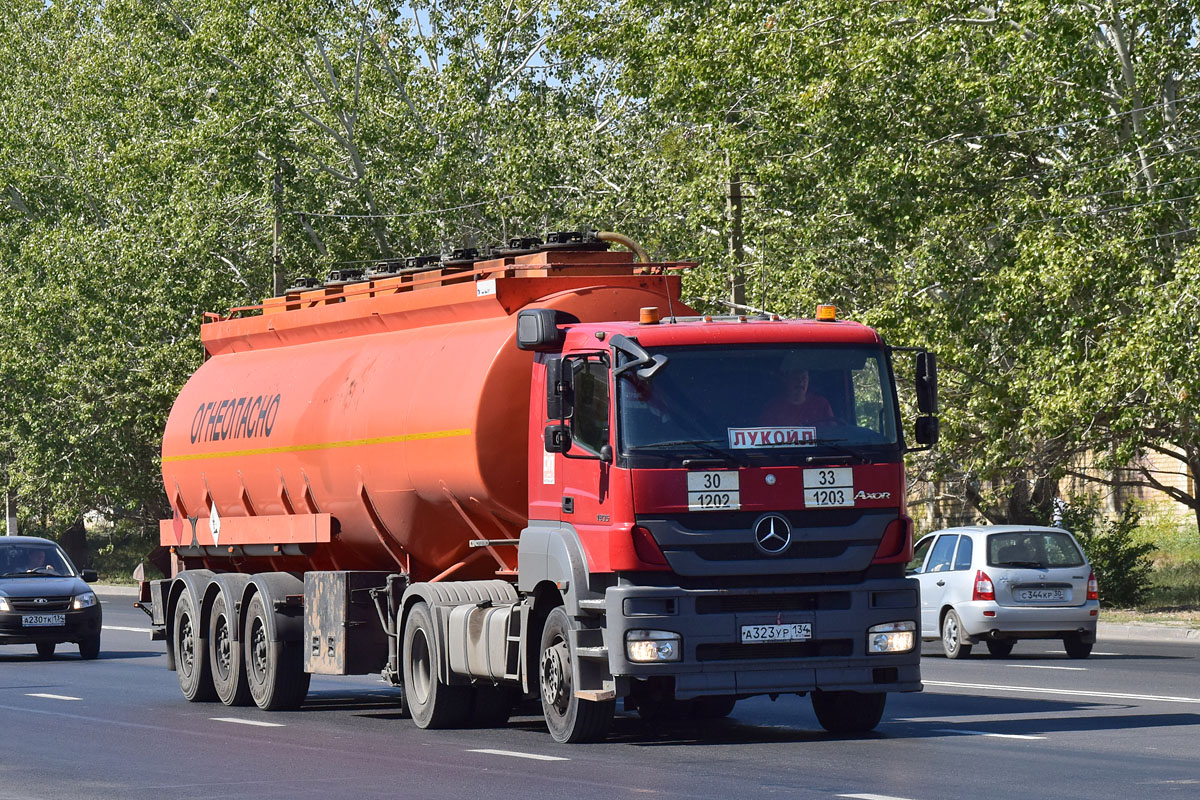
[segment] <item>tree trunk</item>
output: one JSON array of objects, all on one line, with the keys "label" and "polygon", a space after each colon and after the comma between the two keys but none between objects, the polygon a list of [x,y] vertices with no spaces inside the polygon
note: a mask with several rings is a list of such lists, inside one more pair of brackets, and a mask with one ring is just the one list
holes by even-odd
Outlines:
[{"label": "tree trunk", "polygon": [[63,532],[60,538],[60,544],[78,569],[90,568],[91,564],[83,518],[78,516]]}]

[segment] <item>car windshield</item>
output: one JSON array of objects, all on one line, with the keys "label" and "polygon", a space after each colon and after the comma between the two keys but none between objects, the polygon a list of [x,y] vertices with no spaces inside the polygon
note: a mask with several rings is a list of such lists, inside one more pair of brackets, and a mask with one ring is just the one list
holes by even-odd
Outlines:
[{"label": "car windshield", "polygon": [[56,545],[24,542],[18,543],[0,543],[0,577],[71,576],[74,572],[60,549]]},{"label": "car windshield", "polygon": [[987,562],[989,566],[1040,569],[1078,567],[1085,563],[1083,555],[1072,536],[1066,532],[1016,531],[988,535]]},{"label": "car windshield", "polygon": [[888,366],[882,348],[858,346],[811,346],[790,344],[713,347],[664,347],[651,352],[666,357],[668,362],[648,380],[627,371],[617,382],[619,440],[622,454],[639,459],[720,458],[735,463],[789,464],[807,461],[813,455],[834,455],[867,461],[894,455],[898,441],[895,405]]}]

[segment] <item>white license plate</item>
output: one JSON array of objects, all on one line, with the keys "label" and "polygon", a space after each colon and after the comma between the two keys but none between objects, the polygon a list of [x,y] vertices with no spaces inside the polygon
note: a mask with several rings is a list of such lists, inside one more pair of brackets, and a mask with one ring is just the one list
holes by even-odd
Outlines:
[{"label": "white license plate", "polygon": [[812,638],[812,623],[794,623],[792,624],[753,625],[741,625],[741,642],[746,644],[771,642],[804,641]]},{"label": "white license plate", "polygon": [[65,614],[32,614],[22,616],[22,625],[26,627],[65,626]]},{"label": "white license plate", "polygon": [[1025,589],[1015,591],[1015,596],[1018,601],[1061,601],[1065,599],[1065,592],[1061,589]]},{"label": "white license plate", "polygon": [[829,489],[804,489],[804,502],[806,507],[848,507],[854,505],[854,493],[852,487],[838,487]]},{"label": "white license plate", "polygon": [[721,471],[691,471],[687,472],[688,506],[690,511],[740,510],[740,488],[739,473],[735,470],[723,470]]}]

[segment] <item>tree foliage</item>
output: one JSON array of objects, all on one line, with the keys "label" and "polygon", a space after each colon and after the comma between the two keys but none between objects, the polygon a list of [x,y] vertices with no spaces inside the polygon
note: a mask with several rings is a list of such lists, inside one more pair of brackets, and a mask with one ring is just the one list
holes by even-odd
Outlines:
[{"label": "tree foliage", "polygon": [[[454,1],[0,0],[0,301],[0,462],[28,512],[67,521],[92,508],[151,521],[163,512],[156,460],[159,436],[174,393],[199,362],[200,313],[255,302],[271,293],[276,217],[280,279],[322,274],[347,264],[497,242],[514,235],[593,225],[627,231],[658,257],[700,259],[685,292],[699,306],[719,310],[739,272],[748,306],[804,315],[822,301],[879,328],[893,344],[928,344],[942,356],[943,445],[919,465],[993,521],[1030,521],[1047,513],[1056,482],[1088,454],[1106,471],[1087,475],[1112,483],[1167,484],[1153,469],[1119,470],[1158,450],[1196,474],[1200,459],[1196,218],[1200,145],[1194,3],[1022,1],[986,7],[962,2],[812,0],[808,3],[563,0]],[[1176,499],[1200,511],[1195,492],[1173,488]],[[731,184],[744,195],[739,216],[728,203]]]}]

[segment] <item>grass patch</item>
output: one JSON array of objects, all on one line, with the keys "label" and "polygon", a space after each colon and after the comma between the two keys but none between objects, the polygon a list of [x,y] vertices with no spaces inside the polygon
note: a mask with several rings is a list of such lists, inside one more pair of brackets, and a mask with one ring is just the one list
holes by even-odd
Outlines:
[{"label": "grass patch", "polygon": [[1152,555],[1154,568],[1150,575],[1150,583],[1141,602],[1132,613],[1148,617],[1144,621],[1187,622],[1200,627],[1200,536],[1197,532],[1196,523],[1152,506],[1147,506],[1141,522],[1133,534],[1135,541],[1153,543],[1157,549]]}]

